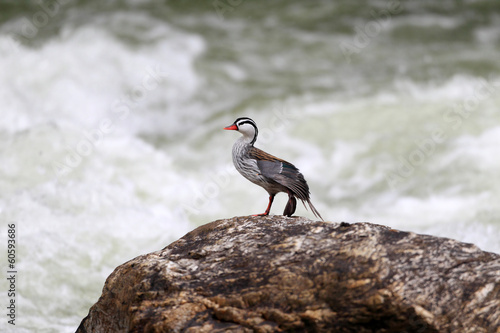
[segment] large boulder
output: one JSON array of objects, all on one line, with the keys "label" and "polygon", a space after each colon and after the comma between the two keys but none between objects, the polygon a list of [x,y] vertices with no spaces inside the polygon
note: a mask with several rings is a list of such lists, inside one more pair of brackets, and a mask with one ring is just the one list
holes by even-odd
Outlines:
[{"label": "large boulder", "polygon": [[316,222],[300,217],[265,216],[261,217],[238,217],[220,220],[201,226],[160,251],[140,256],[118,267],[107,279],[102,294],[76,332],[357,332],[451,332],[500,333],[500,255],[484,252],[475,246],[448,239],[400,231],[368,223],[340,223]]}]

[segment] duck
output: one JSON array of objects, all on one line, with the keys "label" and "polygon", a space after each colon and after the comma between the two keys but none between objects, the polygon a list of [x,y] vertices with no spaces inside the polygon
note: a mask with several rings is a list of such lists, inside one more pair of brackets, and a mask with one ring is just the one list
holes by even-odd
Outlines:
[{"label": "duck", "polygon": [[234,166],[241,175],[251,182],[264,188],[269,193],[269,200],[268,205],[264,213],[252,216],[264,216],[269,215],[276,194],[283,192],[288,194],[288,200],[283,213],[284,216],[291,217],[295,212],[297,204],[297,198],[301,200],[305,208],[307,209],[306,203],[317,218],[323,219],[318,211],[311,202],[309,187],[303,175],[296,166],[291,163],[267,153],[260,149],[254,146],[258,136],[258,127],[253,119],[246,117],[241,117],[236,119],[232,125],[224,127],[224,130],[233,130],[243,134],[234,144],[232,150],[232,158]]}]

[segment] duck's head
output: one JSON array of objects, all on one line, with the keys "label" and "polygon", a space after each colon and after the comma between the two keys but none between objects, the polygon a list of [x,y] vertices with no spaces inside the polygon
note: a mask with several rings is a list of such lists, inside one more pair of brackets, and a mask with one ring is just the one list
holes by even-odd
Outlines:
[{"label": "duck's head", "polygon": [[251,144],[255,143],[258,133],[258,129],[256,123],[251,119],[247,117],[242,117],[235,120],[233,124],[224,128],[226,130],[235,130],[241,133],[245,139]]}]

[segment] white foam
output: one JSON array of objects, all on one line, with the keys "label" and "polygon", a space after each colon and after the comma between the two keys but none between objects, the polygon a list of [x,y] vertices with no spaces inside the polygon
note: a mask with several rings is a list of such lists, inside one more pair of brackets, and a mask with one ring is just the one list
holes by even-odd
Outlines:
[{"label": "white foam", "polygon": [[[4,93],[7,107],[3,112],[7,121],[1,123],[3,129],[13,132],[25,129],[31,125],[49,121],[64,125],[69,123],[85,129],[94,128],[105,117],[119,118],[120,129],[135,132],[146,128],[159,126],[155,113],[166,109],[179,107],[191,98],[199,84],[193,68],[193,61],[204,49],[203,41],[199,37],[181,32],[144,14],[116,13],[111,16],[98,16],[87,25],[76,27],[65,27],[59,35],[35,50],[21,45],[18,51],[2,58],[1,63],[6,75],[0,76],[0,84],[7,89]],[[131,34],[142,43],[135,49],[112,33],[116,29],[123,35]],[[120,101],[127,104],[129,111],[124,120],[116,105]],[[7,47],[8,38],[3,38],[0,47]],[[152,117],[137,114],[147,110]],[[164,105],[165,98],[170,102]],[[176,130],[173,125],[169,130]]]},{"label": "white foam", "polygon": [[[160,249],[190,230],[189,222],[178,208],[182,202],[188,201],[190,193],[182,190],[183,178],[177,171],[168,152],[159,151],[136,136],[141,130],[160,131],[166,123],[170,132],[180,132],[179,120],[169,112],[159,114],[160,110],[179,107],[185,104],[198,89],[198,80],[193,67],[194,60],[205,48],[199,37],[178,31],[164,22],[159,22],[144,14],[107,13],[80,26],[66,26],[61,33],[35,49],[19,44],[16,53],[9,53],[0,59],[2,95],[3,99],[0,150],[4,152],[0,166],[0,203],[2,225],[14,222],[18,225],[20,307],[19,326],[31,329],[49,326],[56,331],[74,331],[92,303],[97,300],[105,279],[116,266],[138,255]],[[128,26],[141,41],[140,46],[134,47],[114,33]],[[115,112],[114,102],[128,100],[129,114]],[[112,123],[112,130],[100,132],[102,121],[107,119]],[[0,41],[0,49],[9,48],[11,40],[4,36]],[[130,94],[143,94],[130,103]],[[4,290],[5,280],[0,285]]]},{"label": "white foam", "polygon": [[453,150],[448,158],[455,161],[459,159],[463,160],[467,159],[470,163],[474,163],[477,168],[482,171],[495,170],[500,170],[500,156],[496,153],[498,149],[498,142],[500,142],[500,127],[494,127],[485,131],[478,136],[466,135],[456,139],[453,144]]}]

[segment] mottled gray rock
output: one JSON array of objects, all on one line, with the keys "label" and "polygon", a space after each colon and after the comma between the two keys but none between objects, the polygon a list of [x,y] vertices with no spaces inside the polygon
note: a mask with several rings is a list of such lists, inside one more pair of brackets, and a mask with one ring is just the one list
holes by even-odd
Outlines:
[{"label": "mottled gray rock", "polygon": [[471,332],[500,333],[500,256],[454,240],[398,231],[383,226],[366,223],[349,224],[345,223],[313,222],[304,218],[290,218],[279,216],[239,217],[212,222],[196,229],[162,250],[138,257],[116,268],[106,281],[102,295],[81,324],[77,332],[354,332]]}]

